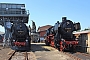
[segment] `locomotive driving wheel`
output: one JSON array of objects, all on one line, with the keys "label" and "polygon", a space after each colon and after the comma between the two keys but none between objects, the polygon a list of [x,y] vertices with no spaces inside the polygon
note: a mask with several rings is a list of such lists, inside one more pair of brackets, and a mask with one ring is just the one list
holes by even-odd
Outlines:
[{"label": "locomotive driving wheel", "polygon": [[57,40],[55,38],[54,43],[54,47],[57,48],[58,47],[57,44]]},{"label": "locomotive driving wheel", "polygon": [[60,41],[60,51],[64,51],[64,46],[62,41]]},{"label": "locomotive driving wheel", "polygon": [[72,45],[71,50],[71,52],[76,52],[76,46]]}]

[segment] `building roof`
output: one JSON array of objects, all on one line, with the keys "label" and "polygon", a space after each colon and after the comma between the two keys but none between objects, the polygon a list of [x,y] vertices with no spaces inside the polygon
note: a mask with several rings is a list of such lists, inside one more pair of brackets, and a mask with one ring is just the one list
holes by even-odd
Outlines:
[{"label": "building roof", "polygon": [[86,31],[74,32],[72,33],[74,34],[79,34],[90,33],[90,30],[84,30]]},{"label": "building roof", "polygon": [[47,30],[49,28],[53,26],[51,25],[44,25],[46,26],[42,26],[38,28],[38,32]]}]

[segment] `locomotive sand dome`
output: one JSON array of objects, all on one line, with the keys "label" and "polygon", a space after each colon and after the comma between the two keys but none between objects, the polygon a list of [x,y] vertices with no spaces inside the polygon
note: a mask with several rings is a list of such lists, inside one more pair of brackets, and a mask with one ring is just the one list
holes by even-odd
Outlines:
[{"label": "locomotive sand dome", "polygon": [[[57,23],[55,23],[55,25],[47,30],[46,36],[47,34],[46,38],[45,43],[46,41],[46,45],[50,45],[54,47],[58,48],[58,50],[63,51],[63,50],[67,50],[67,49],[72,51],[75,50],[76,45],[78,45],[78,41],[77,41],[75,36],[74,36],[72,32],[75,31],[80,30],[81,29],[79,21],[78,23],[74,23],[70,20],[66,20],[68,19],[66,17],[62,17],[62,22],[57,21]],[[51,32],[53,33],[50,33]]]},{"label": "locomotive sand dome", "polygon": [[10,31],[12,35],[10,37],[11,44],[11,48],[15,50],[30,50],[30,42],[31,40],[29,34],[29,29],[26,25],[27,22],[28,24],[29,16],[29,11],[25,9],[25,4],[21,4],[11,3],[0,3],[0,25],[4,25],[5,22],[11,22],[12,26],[11,25],[11,30]]}]

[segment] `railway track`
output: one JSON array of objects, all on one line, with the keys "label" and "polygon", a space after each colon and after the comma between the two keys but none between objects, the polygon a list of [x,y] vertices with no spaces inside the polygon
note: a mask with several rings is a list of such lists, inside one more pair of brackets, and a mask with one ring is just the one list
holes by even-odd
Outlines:
[{"label": "railway track", "polygon": [[[38,54],[35,56],[35,54],[33,52],[28,52],[26,51],[26,52],[17,52],[17,51],[12,51],[9,58],[7,60],[37,60],[36,58],[38,58],[38,55],[41,58],[40,56],[41,56],[42,53],[39,52],[36,52],[39,53],[39,55]],[[63,53],[63,57],[64,55],[68,55],[71,58],[71,60],[90,60],[90,54],[86,54],[86,53],[80,53],[81,52],[71,53],[71,52],[61,52],[61,51],[57,53],[61,53],[61,54]],[[51,47],[46,47],[46,46],[44,46],[45,49],[56,50],[56,49],[51,49]],[[36,49],[37,51],[40,51],[40,49],[42,50],[41,47],[39,47],[40,48],[39,50]],[[44,57],[48,55],[42,55]],[[45,58],[41,59],[42,60]],[[35,45],[36,48],[36,45]],[[48,54],[48,53],[45,53]],[[68,57],[67,60],[68,60]],[[44,50],[44,49],[43,49]],[[44,52],[43,52],[44,53]],[[50,53],[51,54],[51,53]],[[40,56],[39,55],[40,55]]]},{"label": "railway track", "polygon": [[26,52],[28,51],[23,52],[15,51],[13,50],[9,52],[8,55],[9,56],[8,59],[4,59],[7,60],[37,60],[34,53],[32,52]]},{"label": "railway track", "polygon": [[74,58],[76,60],[90,60],[90,54],[83,53],[79,52],[74,53],[66,52],[61,52],[71,57],[72,58]]},{"label": "railway track", "polygon": [[60,52],[65,54],[74,59],[75,60],[82,60],[76,56],[75,57],[72,53],[68,52],[61,52],[60,50]]},{"label": "railway track", "polygon": [[12,52],[7,60],[29,60],[28,55],[29,54],[31,53],[29,53],[26,51],[27,52],[22,52],[12,51]]},{"label": "railway track", "polygon": [[83,53],[79,52],[77,52],[73,54],[73,56],[77,56],[80,60],[90,60],[90,54]]}]

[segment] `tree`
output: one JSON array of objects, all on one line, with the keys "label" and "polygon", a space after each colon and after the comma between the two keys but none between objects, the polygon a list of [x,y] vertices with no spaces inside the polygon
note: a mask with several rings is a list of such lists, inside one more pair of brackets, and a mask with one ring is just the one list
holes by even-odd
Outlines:
[{"label": "tree", "polygon": [[34,21],[32,19],[32,33],[35,33],[36,31],[36,26]]},{"label": "tree", "polygon": [[90,30],[90,27],[86,28],[85,27],[84,32],[86,30]]}]

